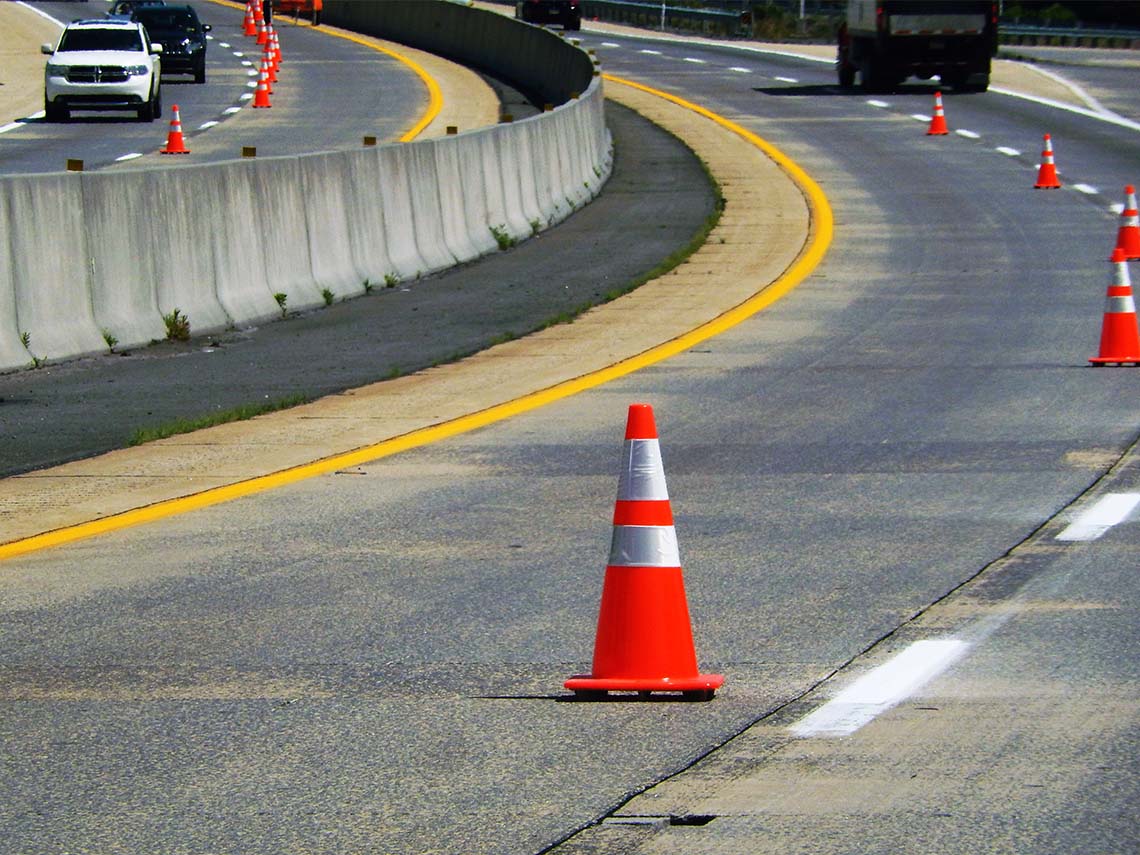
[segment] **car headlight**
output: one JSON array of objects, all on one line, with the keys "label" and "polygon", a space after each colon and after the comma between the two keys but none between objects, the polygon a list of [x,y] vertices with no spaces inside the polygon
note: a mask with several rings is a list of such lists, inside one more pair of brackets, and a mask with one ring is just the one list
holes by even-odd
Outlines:
[{"label": "car headlight", "polygon": [[142,76],[148,74],[150,71],[150,67],[146,65],[138,65],[134,66],[129,66],[126,70],[129,75],[134,76]]},{"label": "car headlight", "polygon": [[68,66],[63,64],[49,63],[46,64],[46,73],[48,76],[59,77],[66,76],[68,68]]}]

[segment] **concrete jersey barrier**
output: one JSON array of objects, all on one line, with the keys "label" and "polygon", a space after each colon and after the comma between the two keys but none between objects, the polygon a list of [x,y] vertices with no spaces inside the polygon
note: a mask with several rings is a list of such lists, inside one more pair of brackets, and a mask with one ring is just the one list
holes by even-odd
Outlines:
[{"label": "concrete jersey barrier", "polygon": [[431,140],[350,151],[140,171],[0,176],[0,303],[0,372],[148,343],[168,335],[168,321],[176,310],[195,334],[258,323],[280,315],[283,306],[298,311],[366,292],[366,285],[409,280],[497,250],[500,240],[522,240],[564,218],[599,192],[612,166],[611,143],[604,122],[602,84],[588,55],[550,31],[459,4],[413,0],[326,0],[324,21],[424,49],[513,82],[554,108],[528,119]]}]

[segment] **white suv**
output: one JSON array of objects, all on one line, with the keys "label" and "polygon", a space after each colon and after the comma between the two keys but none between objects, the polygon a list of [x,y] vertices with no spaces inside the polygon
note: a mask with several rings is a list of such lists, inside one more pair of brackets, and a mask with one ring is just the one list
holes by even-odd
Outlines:
[{"label": "white suv", "polygon": [[54,49],[49,43],[41,46],[42,53],[49,55],[45,70],[45,110],[48,121],[60,121],[68,118],[71,110],[136,110],[140,120],[151,121],[161,115],[160,62],[161,44],[151,42],[142,24],[129,21],[99,19],[75,21],[67,25]]}]

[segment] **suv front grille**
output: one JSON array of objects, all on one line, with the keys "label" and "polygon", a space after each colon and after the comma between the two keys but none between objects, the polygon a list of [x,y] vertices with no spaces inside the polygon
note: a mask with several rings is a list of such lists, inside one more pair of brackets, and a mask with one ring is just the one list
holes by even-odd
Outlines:
[{"label": "suv front grille", "polygon": [[128,81],[131,77],[123,66],[72,66],[68,69],[67,76],[68,83],[119,83]]}]

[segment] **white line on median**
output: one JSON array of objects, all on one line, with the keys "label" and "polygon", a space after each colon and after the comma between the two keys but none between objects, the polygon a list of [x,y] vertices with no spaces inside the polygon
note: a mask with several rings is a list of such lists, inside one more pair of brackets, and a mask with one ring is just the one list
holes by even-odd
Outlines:
[{"label": "white line on median", "polygon": [[1140,502],[1140,493],[1114,493],[1105,495],[1090,508],[1077,517],[1077,519],[1056,536],[1056,540],[1070,542],[1096,540],[1114,526],[1124,521]]},{"label": "white line on median", "polygon": [[863,676],[833,699],[792,726],[791,731],[799,737],[844,736],[853,733],[893,706],[904,700],[945,670],[965,653],[969,646],[966,642],[955,639],[917,641],[886,663]]}]

